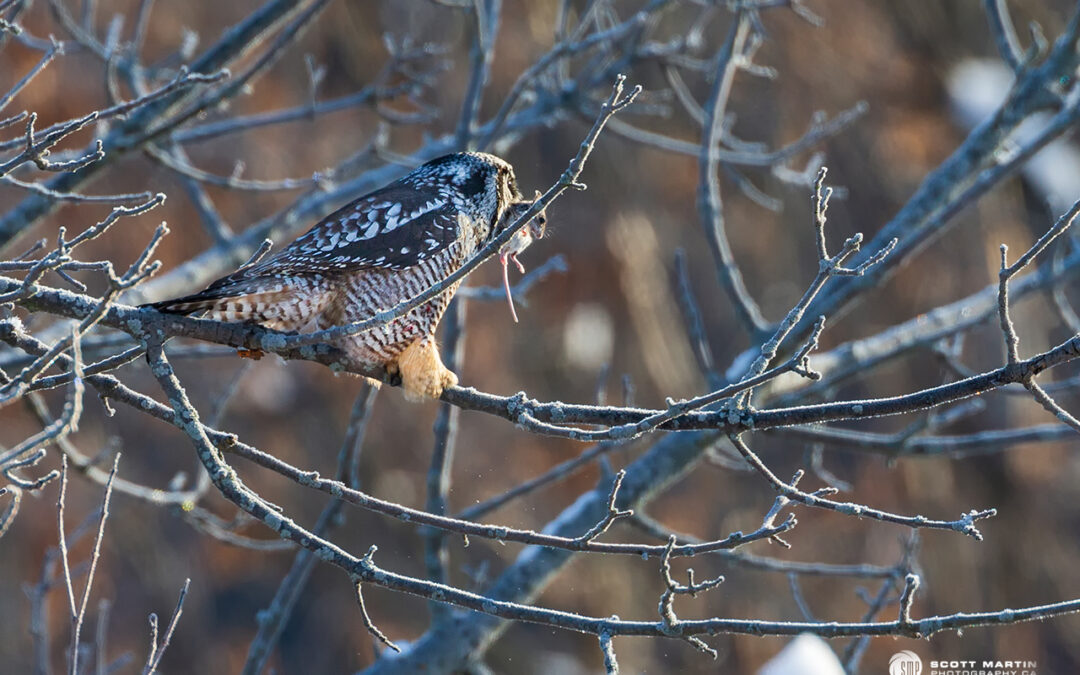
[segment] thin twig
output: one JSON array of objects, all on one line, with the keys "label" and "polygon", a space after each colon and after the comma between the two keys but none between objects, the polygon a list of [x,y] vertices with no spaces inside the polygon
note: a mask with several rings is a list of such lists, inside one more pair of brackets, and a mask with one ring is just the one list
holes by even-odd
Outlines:
[{"label": "thin twig", "polygon": [[736,315],[745,328],[754,336],[766,329],[767,323],[745,286],[724,230],[723,211],[720,199],[717,152],[718,148],[718,135],[737,66],[741,62],[750,30],[750,20],[748,16],[740,14],[733,23],[726,40],[716,60],[714,86],[705,110],[704,134],[699,155],[699,175],[698,206],[721,285],[732,304]]},{"label": "thin twig", "polygon": [[160,646],[156,646],[156,634],[153,641],[156,647],[151,650],[150,657],[142,675],[152,675],[157,669],[163,656],[170,642],[182,612],[183,604],[187,594],[190,584],[190,578],[187,578],[179,594],[178,601],[163,637]]},{"label": "thin twig", "polygon": [[984,11],[986,12],[992,34],[1000,56],[1013,71],[1019,71],[1025,64],[1024,51],[1021,47],[1005,0],[983,0]]},{"label": "thin twig", "polygon": [[629,517],[635,513],[632,509],[617,509],[616,504],[618,493],[626,474],[626,470],[620,470],[614,477],[607,503],[607,511],[604,517],[594,526],[578,538],[581,542],[590,542],[601,534],[605,533],[616,520]]},{"label": "thin twig", "polygon": [[[435,440],[426,481],[427,496],[425,511],[443,516],[448,511],[448,499],[451,486],[451,473],[456,448],[460,409],[444,402],[440,407],[433,429]],[[444,365],[452,371],[459,370],[462,366],[465,350],[465,328],[467,304],[462,300],[454,298],[451,302],[444,318]],[[448,577],[449,553],[443,531],[429,529],[424,535],[424,559],[427,578],[433,582],[445,583]],[[434,623],[450,618],[445,604],[429,603]]]},{"label": "thin twig", "polygon": [[[79,675],[78,662],[80,651],[80,635],[100,555],[101,545],[104,534],[105,524],[109,515],[109,504],[112,492],[112,481],[117,472],[120,456],[118,453],[114,459],[110,477],[106,484],[98,529],[91,555],[86,581],[77,614],[73,615],[72,627],[71,653],[69,659],[71,675]],[[68,568],[65,564],[65,573]]]},{"label": "thin twig", "polygon": [[[372,636],[385,646],[399,653],[403,650],[399,647],[384,634],[374,623],[367,612],[362,591],[362,583],[358,582],[355,585],[357,602],[360,610],[362,619],[365,627]],[[372,549],[377,548],[372,545]]]},{"label": "thin twig", "polygon": [[605,671],[606,675],[616,675],[620,672],[616,657],[616,653],[613,646],[613,641],[611,635],[602,633],[599,636],[600,646],[604,659]]},{"label": "thin twig", "polygon": [[987,509],[980,511],[971,510],[958,519],[951,521],[934,520],[921,516],[906,516],[895,514],[853,503],[843,503],[824,498],[836,492],[835,488],[824,488],[808,493],[798,489],[798,483],[804,473],[799,470],[790,483],[786,483],[777,477],[746,444],[740,437],[734,435],[729,438],[747,462],[757,470],[783,498],[816,508],[822,508],[861,518],[868,518],[903,525],[915,529],[937,529],[950,530],[962,533],[980,541],[984,538],[981,533],[975,526],[975,522],[998,515],[996,509]]}]

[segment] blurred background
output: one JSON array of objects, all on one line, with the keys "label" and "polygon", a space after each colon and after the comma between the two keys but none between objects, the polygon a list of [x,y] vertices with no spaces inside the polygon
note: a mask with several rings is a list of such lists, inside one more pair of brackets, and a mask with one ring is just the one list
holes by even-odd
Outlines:
[{"label": "blurred background", "polygon": [[[617,403],[624,373],[634,384],[636,404],[652,407],[705,390],[674,299],[673,255],[683,248],[717,364],[722,371],[749,344],[717,282],[697,208],[698,159],[646,146],[605,131],[583,175],[588,191],[568,193],[549,210],[549,235],[521,256],[528,267],[564,255],[568,266],[532,287],[514,325],[504,302],[469,302],[462,384],[505,396],[522,390],[538,400],[593,401],[599,387]],[[778,147],[801,136],[818,110],[833,116],[865,100],[870,110],[843,132],[821,143],[832,184],[845,189],[831,204],[828,234],[834,248],[856,231],[872,236],[964,138],[970,127],[950,102],[949,75],[966,60],[997,58],[980,2],[973,0],[809,1],[826,25],[815,29],[786,10],[762,15],[769,37],[755,61],[778,71],[773,81],[738,73],[729,104],[737,137]],[[885,458],[851,449],[827,449],[824,464],[854,489],[843,498],[893,511],[951,519],[968,509],[996,507],[1000,515],[982,524],[983,542],[954,533],[924,532],[918,557],[923,575],[916,616],[1037,605],[1080,596],[1079,444],[1062,440],[965,458]],[[165,673],[238,673],[263,610],[294,559],[292,551],[252,551],[206,537],[167,508],[156,509],[118,494],[114,496],[93,598],[111,598],[109,654],[130,650],[141,664],[148,640],[147,612],[169,615],[185,577],[192,580],[182,619],[161,667]],[[430,135],[453,132],[468,76],[468,30],[460,11],[431,1],[335,1],[272,70],[215,117],[301,106],[311,94],[307,58],[326,71],[317,93],[324,100],[354,92],[373,80],[388,59],[383,34],[443,45],[451,66],[423,98],[441,116],[429,124],[394,128],[389,147],[404,156]],[[331,474],[359,381],[313,364],[266,358],[252,365],[231,357],[178,360],[177,371],[197,406],[205,410],[236,381],[221,428],[300,467]],[[996,283],[1000,242],[1022,252],[1057,218],[1043,193],[1023,180],[1009,180],[958,216],[956,225],[824,332],[823,349],[872,334]],[[817,271],[807,189],[750,169],[744,175],[777,203],[774,211],[750,200],[726,175],[721,184],[728,235],[750,292],[770,321],[782,318]],[[303,178],[337,164],[372,140],[379,117],[363,107],[185,145],[191,164],[227,177],[241,160],[245,179]],[[372,663],[373,651],[348,581],[338,570],[318,566],[270,661],[276,673],[349,672]],[[493,496],[583,451],[581,444],[527,434],[498,418],[464,412],[453,473],[451,512]],[[130,263],[162,219],[172,231],[158,252],[165,272],[214,244],[175,173],[133,152],[95,183],[94,192],[160,191],[170,195],[164,207],[122,224],[81,251],[85,258]],[[925,659],[1035,659],[1042,674],[1080,671],[1080,618],[940,634],[929,641],[876,638],[863,661],[864,673],[883,672],[892,653],[909,648]],[[363,490],[422,509],[436,404],[411,405],[389,388],[376,398],[361,460]],[[181,471],[191,479],[199,463],[181,432],[119,405],[113,417],[90,395],[74,445],[89,457],[123,451],[120,476],[163,489]],[[755,528],[775,495],[753,474],[703,464],[646,509],[670,528],[710,539]],[[5,672],[31,672],[29,606],[23,585],[36,583],[46,550],[56,544],[55,491],[28,500],[0,547],[0,646]],[[538,604],[593,615],[652,619],[662,587],[655,560],[581,555],[551,581]],[[904,528],[800,508],[790,550],[759,542],[751,550],[789,560],[892,565],[900,554]],[[786,578],[704,558],[693,561],[699,579],[725,573],[728,582],[709,593],[675,602],[680,618],[800,619]],[[625,672],[676,673],[753,672],[787,643],[785,639],[723,636],[708,640],[721,654],[715,662],[680,641],[618,637],[615,642]],[[557,1],[505,2],[480,119],[492,116],[519,75],[552,45]],[[594,637],[516,624],[491,649],[484,662],[496,673],[592,673],[604,670]],[[100,62],[78,53],[56,59],[8,110],[37,110],[43,126],[106,105]],[[149,20],[143,53],[146,62],[167,58],[191,34],[207,45],[261,3],[235,2],[156,2]],[[548,188],[576,151],[592,119],[569,117],[522,135],[502,153],[514,166],[523,192]],[[423,549],[416,527],[351,508],[333,540],[357,555],[376,543],[381,564],[404,574],[423,575]],[[836,399],[893,395],[940,383],[947,372],[932,352],[921,351],[872,371],[833,392]],[[600,478],[592,466],[486,517],[513,527],[540,528]],[[430,620],[426,601],[373,588],[365,595],[370,613],[383,631],[402,643],[421,635]],[[247,191],[211,186],[205,188],[224,221],[236,232],[291,203],[298,191]],[[671,108],[667,119],[628,110],[625,121],[697,143],[701,129],[677,104],[652,94],[666,85],[659,70],[643,68],[626,74],[647,91],[642,101]],[[304,523],[312,524],[325,503],[322,495],[235,460],[246,483]],[[856,621],[865,610],[854,580],[805,577],[805,600],[819,620]],[[948,429],[952,434],[1049,422],[1049,416],[1025,397],[987,396],[987,410]],[[468,549],[451,539],[453,583],[470,587],[470,575],[496,575],[522,548],[473,539]],[[1068,337],[1043,299],[1016,307],[1023,353],[1030,355]],[[1065,0],[1010,1],[1018,28],[1036,20],[1053,40],[1075,5]],[[22,237],[18,250],[64,226],[77,232],[105,215],[108,207],[69,204]],[[790,438],[758,433],[753,443],[780,476],[805,465],[807,445]],[[988,323],[968,339],[964,362],[974,369],[997,367],[1002,359],[998,329]],[[100,504],[101,487],[74,475],[67,495],[71,527]],[[41,428],[19,405],[0,410],[0,443],[12,445]],[[0,73],[8,84],[35,65],[41,54],[13,41],[0,50]],[[56,669],[69,631],[62,592],[54,592],[49,605]],[[37,2],[21,21],[36,36],[60,32],[45,2]],[[103,33],[114,15],[134,16],[138,1],[100,0],[95,21]],[[161,399],[143,361],[138,360],[118,373],[127,384]],[[717,50],[728,26],[723,14],[703,31],[705,56]],[[849,426],[882,432],[900,431],[912,420],[900,416]],[[499,285],[497,264],[487,264],[470,277],[470,286]],[[644,451],[647,438],[611,455],[616,468]],[[227,521],[236,515],[226,500],[211,495],[204,504]],[[667,16],[670,34],[688,30],[693,10]],[[0,211],[12,207],[25,193],[0,185]],[[617,525],[612,540],[642,541],[642,533]],[[710,82],[686,82],[699,102],[706,98]],[[255,523],[240,530],[257,539],[269,535]],[[624,17],[639,3],[614,3]],[[1075,412],[1080,396],[1058,399]],[[63,390],[46,398],[59,411]],[[72,551],[85,558],[89,540]],[[1076,163],[1059,171],[1080,176]]]}]

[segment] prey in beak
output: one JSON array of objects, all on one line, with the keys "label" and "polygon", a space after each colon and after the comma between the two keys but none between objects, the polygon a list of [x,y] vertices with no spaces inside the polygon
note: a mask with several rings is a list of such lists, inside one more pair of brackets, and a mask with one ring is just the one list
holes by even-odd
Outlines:
[{"label": "prey in beak", "polygon": [[[512,297],[508,274],[508,264],[511,260],[522,275],[526,271],[517,256],[523,251],[535,240],[540,239],[544,236],[546,228],[546,211],[542,211],[533,217],[525,227],[521,229],[505,244],[499,249],[499,258],[502,268],[504,287],[514,322],[519,322]],[[540,199],[541,193],[537,190],[534,200],[516,202],[510,205],[503,217],[504,227],[512,224],[534,204],[536,199]]]}]

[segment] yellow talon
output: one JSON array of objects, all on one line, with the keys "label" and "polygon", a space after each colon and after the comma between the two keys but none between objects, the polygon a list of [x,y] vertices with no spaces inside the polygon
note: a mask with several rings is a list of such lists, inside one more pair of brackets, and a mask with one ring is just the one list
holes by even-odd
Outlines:
[{"label": "yellow talon", "polygon": [[446,387],[456,385],[458,381],[457,376],[446,368],[442,362],[434,341],[430,340],[419,340],[408,346],[396,359],[397,370],[400,374],[406,399],[413,401],[420,401],[439,398]]}]

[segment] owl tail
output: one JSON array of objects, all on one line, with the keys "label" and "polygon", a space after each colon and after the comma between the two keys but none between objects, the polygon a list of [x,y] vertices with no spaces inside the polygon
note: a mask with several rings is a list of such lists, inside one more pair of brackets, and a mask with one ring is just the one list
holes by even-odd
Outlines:
[{"label": "owl tail", "polygon": [[200,311],[207,310],[221,309],[231,301],[249,295],[249,289],[237,288],[235,284],[231,284],[227,287],[209,288],[194,294],[144,305],[165,313],[190,314]]},{"label": "owl tail", "polygon": [[145,305],[161,312],[186,315],[205,311],[208,318],[229,321],[258,321],[264,318],[261,314],[268,308],[282,302],[290,292],[277,283],[269,287],[258,279],[230,283],[211,287],[199,293]]},{"label": "owl tail", "polygon": [[294,279],[290,282],[274,277],[254,277],[237,279],[224,278],[199,293],[146,305],[162,312],[185,315],[202,312],[204,318],[229,322],[258,323],[269,328],[285,331],[299,331],[305,328],[317,314],[325,309],[333,296],[326,292],[325,282]]},{"label": "owl tail", "polygon": [[204,310],[215,308],[220,300],[204,298],[199,294],[194,294],[189,296],[158,302],[141,305],[141,307],[149,307],[164,313],[181,314],[185,315]]}]

